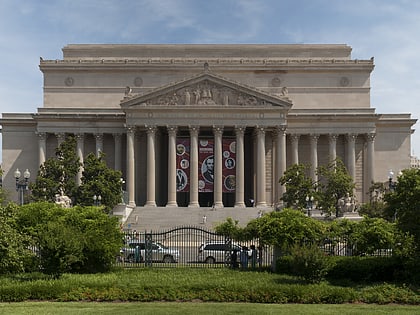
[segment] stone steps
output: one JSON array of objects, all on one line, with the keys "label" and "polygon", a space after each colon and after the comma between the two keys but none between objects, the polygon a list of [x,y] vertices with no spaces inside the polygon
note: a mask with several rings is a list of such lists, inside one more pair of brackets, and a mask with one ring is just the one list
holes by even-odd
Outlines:
[{"label": "stone steps", "polygon": [[217,225],[223,222],[229,217],[238,221],[238,224],[243,227],[251,220],[257,218],[260,212],[266,212],[271,211],[271,207],[263,209],[259,208],[224,208],[214,209],[206,207],[135,207],[124,224],[124,228],[139,231],[156,231],[169,229],[182,226],[200,226],[208,229],[212,229]]}]

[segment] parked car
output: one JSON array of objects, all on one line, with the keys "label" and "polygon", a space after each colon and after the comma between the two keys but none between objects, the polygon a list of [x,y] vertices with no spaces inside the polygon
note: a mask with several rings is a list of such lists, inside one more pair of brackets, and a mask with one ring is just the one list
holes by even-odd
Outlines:
[{"label": "parked car", "polygon": [[201,244],[198,250],[198,254],[197,261],[210,264],[220,263],[224,263],[226,259],[226,255],[232,255],[236,251],[237,262],[239,259],[239,254],[241,251],[241,246],[237,244],[227,244],[224,242],[210,242],[203,244]]},{"label": "parked car", "polygon": [[[151,259],[153,262],[176,263],[179,259],[179,249],[170,248],[158,242],[151,242]],[[121,255],[125,262],[144,262],[146,255],[146,242],[130,241],[125,247],[121,249]]]}]

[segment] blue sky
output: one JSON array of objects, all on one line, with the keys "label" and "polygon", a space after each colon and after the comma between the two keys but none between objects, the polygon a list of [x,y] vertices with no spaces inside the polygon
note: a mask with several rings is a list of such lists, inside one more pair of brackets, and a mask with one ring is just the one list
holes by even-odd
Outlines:
[{"label": "blue sky", "polygon": [[[371,105],[380,113],[412,113],[412,118],[420,118],[420,106],[418,98],[420,91],[420,59],[418,55],[420,51],[420,1],[401,0],[210,0],[42,0],[0,0],[0,112],[36,112],[37,108],[42,106],[42,75],[38,68],[40,55],[45,59],[62,59],[61,48],[68,44],[93,43],[293,43],[347,44],[353,47],[352,58],[357,59],[368,59],[375,56],[375,67],[371,82]],[[420,128],[418,123],[413,127],[418,130],[412,137],[412,150],[416,156],[420,156]]]}]

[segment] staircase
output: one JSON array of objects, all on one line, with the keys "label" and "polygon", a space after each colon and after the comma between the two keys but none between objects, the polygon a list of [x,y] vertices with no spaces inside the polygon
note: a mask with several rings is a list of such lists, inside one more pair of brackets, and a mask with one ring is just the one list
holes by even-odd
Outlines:
[{"label": "staircase", "polygon": [[237,208],[229,207],[216,209],[205,207],[135,207],[124,224],[125,229],[140,231],[157,231],[170,229],[175,227],[186,226],[198,226],[212,230],[217,225],[223,222],[229,217],[239,222],[238,224],[243,227],[251,220],[257,218],[262,213],[272,211],[272,208]]}]

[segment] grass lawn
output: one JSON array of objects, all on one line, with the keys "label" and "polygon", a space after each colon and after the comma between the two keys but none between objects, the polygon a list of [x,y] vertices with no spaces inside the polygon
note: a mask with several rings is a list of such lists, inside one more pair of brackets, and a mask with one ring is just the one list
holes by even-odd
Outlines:
[{"label": "grass lawn", "polygon": [[53,302],[21,302],[19,303],[0,303],[0,314],[11,314],[15,315],[24,314],[101,314],[111,314],[115,315],[122,314],[151,314],[155,315],[164,314],[257,314],[282,314],[305,315],[318,314],[327,315],[331,314],[350,315],[367,314],[371,315],[380,314],[405,315],[408,314],[419,314],[419,306],[394,305],[354,304],[336,304],[332,305],[324,304],[262,304],[240,303],[182,303],[166,302],[139,303],[137,302],[127,303],[89,302],[71,302],[67,303]]}]

